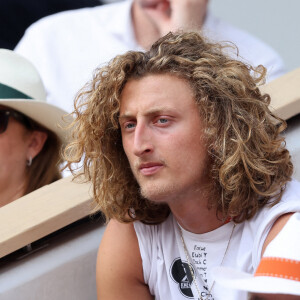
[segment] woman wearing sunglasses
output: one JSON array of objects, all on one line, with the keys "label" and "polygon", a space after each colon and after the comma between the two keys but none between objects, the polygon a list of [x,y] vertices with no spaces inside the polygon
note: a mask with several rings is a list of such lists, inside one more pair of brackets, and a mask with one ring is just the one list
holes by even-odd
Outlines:
[{"label": "woman wearing sunglasses", "polygon": [[62,124],[62,117],[67,113],[55,106],[49,104],[45,101],[46,97],[46,93],[39,75],[31,63],[22,57],[10,50],[0,49],[0,207],[12,202],[20,197],[56,180],[61,177],[59,170],[61,144],[66,143],[66,134],[58,124]]}]

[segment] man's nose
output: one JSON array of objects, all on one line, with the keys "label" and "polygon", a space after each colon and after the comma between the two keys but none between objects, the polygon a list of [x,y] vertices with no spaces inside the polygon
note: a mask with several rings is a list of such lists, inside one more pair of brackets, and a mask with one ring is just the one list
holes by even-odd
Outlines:
[{"label": "man's nose", "polygon": [[136,126],[134,136],[134,146],[133,144],[134,154],[137,156],[142,156],[153,151],[153,143],[151,130],[147,125],[143,124]]}]

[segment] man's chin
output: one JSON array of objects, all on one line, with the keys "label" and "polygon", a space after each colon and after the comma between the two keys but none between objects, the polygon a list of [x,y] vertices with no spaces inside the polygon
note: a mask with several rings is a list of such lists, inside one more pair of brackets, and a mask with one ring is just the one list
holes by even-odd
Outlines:
[{"label": "man's chin", "polygon": [[150,201],[158,203],[166,203],[171,194],[173,189],[162,187],[164,188],[160,188],[156,186],[153,186],[149,188],[142,188],[141,187],[140,192],[142,196]]}]

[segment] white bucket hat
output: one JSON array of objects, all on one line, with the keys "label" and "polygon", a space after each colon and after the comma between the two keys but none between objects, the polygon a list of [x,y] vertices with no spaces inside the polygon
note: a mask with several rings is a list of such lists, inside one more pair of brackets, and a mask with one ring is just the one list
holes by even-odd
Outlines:
[{"label": "white bucket hat", "polygon": [[67,140],[67,131],[63,130],[60,126],[65,126],[62,116],[67,115],[67,112],[57,107],[46,102],[46,92],[40,76],[34,66],[26,59],[13,51],[5,49],[0,49],[0,105],[9,107],[22,113],[38,123],[56,134],[64,144]]},{"label": "white bucket hat", "polygon": [[223,267],[218,267],[213,270],[213,276],[216,282],[225,287],[257,293],[285,294],[300,295],[300,213],[296,213],[291,216],[289,220],[273,241],[268,245],[257,269],[254,275],[229,268]]}]

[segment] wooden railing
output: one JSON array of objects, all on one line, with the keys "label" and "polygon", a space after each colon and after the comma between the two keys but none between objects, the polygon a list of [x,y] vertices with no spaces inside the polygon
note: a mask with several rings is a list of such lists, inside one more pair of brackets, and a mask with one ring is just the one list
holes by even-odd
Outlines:
[{"label": "wooden railing", "polygon": [[260,90],[271,95],[271,110],[275,112],[277,115],[286,120],[300,113],[300,68],[297,69],[286,74],[261,87]]},{"label": "wooden railing", "polygon": [[92,208],[91,185],[86,183],[83,184],[72,182],[72,176],[64,178],[24,196],[0,209],[0,258],[24,246],[64,227],[90,214]]}]

